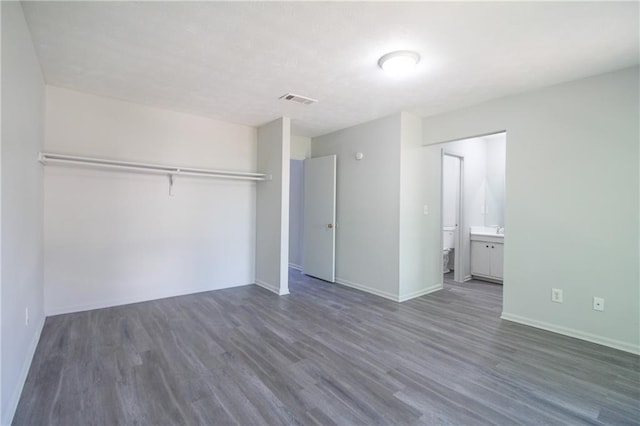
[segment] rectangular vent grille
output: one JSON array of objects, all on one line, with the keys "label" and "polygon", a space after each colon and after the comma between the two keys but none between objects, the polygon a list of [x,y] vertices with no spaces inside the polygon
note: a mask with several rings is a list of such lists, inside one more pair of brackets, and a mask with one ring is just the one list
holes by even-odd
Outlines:
[{"label": "rectangular vent grille", "polygon": [[316,101],[318,100],[307,97],[304,96],[291,93],[288,93],[282,96],[278,99],[290,101],[306,105],[312,104],[318,102]]}]

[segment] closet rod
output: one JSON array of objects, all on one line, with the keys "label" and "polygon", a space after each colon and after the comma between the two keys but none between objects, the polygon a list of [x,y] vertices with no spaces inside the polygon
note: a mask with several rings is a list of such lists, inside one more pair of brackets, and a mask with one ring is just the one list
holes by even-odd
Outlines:
[{"label": "closet rod", "polygon": [[99,158],[75,156],[70,155],[40,152],[39,157],[39,161],[43,164],[54,163],[89,166],[110,169],[124,170],[173,175],[182,175],[219,178],[258,181],[271,180],[271,176],[259,173],[212,170],[187,167],[170,166],[144,163],[112,160]]}]

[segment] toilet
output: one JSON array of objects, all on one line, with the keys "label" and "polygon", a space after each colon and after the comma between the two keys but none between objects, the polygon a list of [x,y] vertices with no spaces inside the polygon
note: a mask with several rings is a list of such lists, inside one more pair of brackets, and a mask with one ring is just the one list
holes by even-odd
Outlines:
[{"label": "toilet", "polygon": [[455,227],[444,227],[443,230],[443,274],[449,273],[451,271],[449,265],[450,257],[454,249],[455,245],[454,234],[455,236]]}]

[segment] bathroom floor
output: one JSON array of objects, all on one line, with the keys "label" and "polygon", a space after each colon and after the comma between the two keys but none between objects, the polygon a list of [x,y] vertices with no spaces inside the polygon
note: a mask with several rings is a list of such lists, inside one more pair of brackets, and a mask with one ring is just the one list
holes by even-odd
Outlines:
[{"label": "bathroom floor", "polygon": [[448,273],[443,274],[444,279],[444,283],[456,283],[452,280],[454,280],[454,271],[452,270]]},{"label": "bathroom floor", "polygon": [[479,289],[485,289],[491,293],[496,292],[501,295],[503,286],[502,284],[494,283],[486,281],[478,280],[474,279],[461,283],[454,281],[454,272],[452,269],[450,273],[443,274],[444,286],[446,288],[452,286],[464,286],[468,288],[472,286]]}]

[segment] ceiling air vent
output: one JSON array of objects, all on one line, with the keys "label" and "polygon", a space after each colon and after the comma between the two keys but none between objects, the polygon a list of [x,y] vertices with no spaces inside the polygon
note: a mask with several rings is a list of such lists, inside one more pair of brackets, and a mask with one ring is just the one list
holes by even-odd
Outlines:
[{"label": "ceiling air vent", "polygon": [[312,104],[318,102],[316,101],[318,100],[307,97],[304,96],[291,93],[288,93],[282,96],[278,99],[290,101],[306,105]]}]

